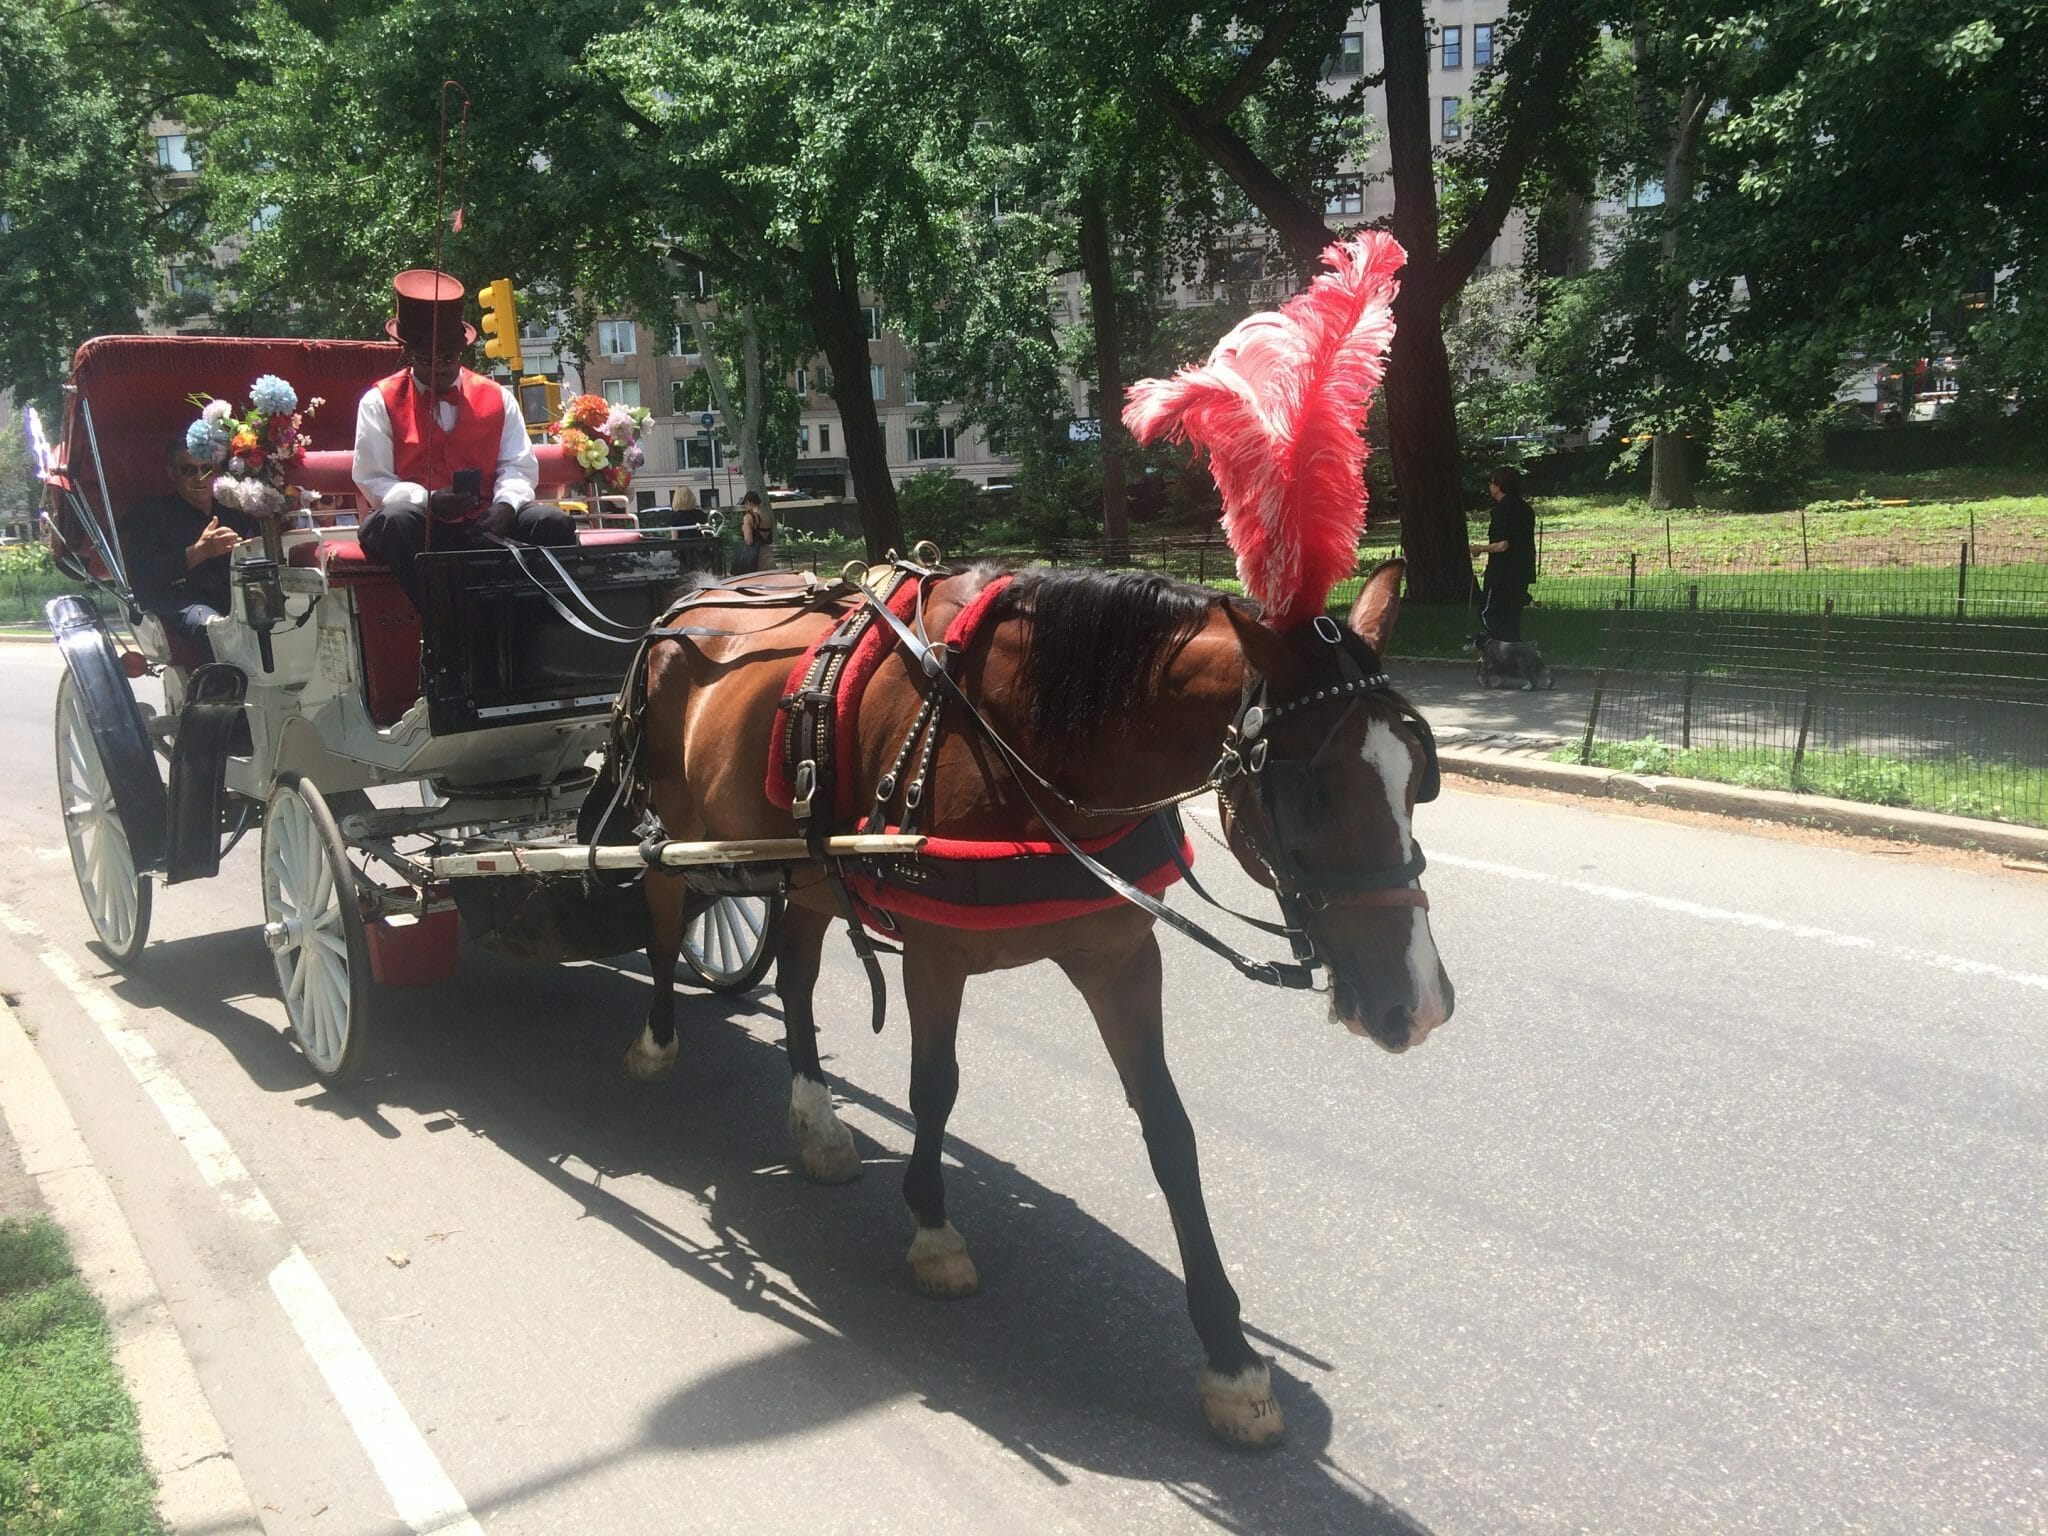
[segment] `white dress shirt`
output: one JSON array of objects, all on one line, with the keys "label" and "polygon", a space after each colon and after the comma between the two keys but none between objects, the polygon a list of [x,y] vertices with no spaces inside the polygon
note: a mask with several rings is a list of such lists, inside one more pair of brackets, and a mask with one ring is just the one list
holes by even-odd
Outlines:
[{"label": "white dress shirt", "polygon": [[[373,507],[426,507],[429,491],[420,484],[399,479],[395,473],[392,428],[381,390],[373,385],[360,399],[356,429],[352,478]],[[540,468],[513,390],[499,385],[504,398],[504,421],[493,488],[485,503],[504,502],[518,509],[533,501]],[[458,418],[456,400],[443,395],[436,403],[436,418],[443,431],[452,431]]]}]

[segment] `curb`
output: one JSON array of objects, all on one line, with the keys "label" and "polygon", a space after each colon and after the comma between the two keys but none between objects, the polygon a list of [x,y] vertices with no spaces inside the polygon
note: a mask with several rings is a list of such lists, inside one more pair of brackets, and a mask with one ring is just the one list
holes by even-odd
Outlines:
[{"label": "curb", "polygon": [[1817,828],[1853,835],[1991,853],[2002,857],[2048,862],[2048,831],[1907,808],[1881,806],[1786,791],[1751,789],[1703,780],[1644,776],[1622,770],[1553,762],[1521,753],[1446,745],[1438,754],[1443,770],[1483,780],[1578,795],[1669,806],[1678,809]]},{"label": "curb", "polygon": [[11,1006],[0,999],[0,1114],[15,1137],[25,1170],[35,1181],[45,1205],[71,1244],[78,1272],[107,1313],[116,1364],[136,1405],[143,1447],[158,1480],[158,1511],[167,1529],[216,1536],[262,1536],[262,1523],[149,1267],[103,1174],[91,1159],[59,1090]]}]

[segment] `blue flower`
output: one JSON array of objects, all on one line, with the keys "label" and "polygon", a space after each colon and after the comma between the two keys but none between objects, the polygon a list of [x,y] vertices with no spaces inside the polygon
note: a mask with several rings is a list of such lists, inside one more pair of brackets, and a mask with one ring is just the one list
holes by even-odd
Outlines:
[{"label": "blue flower", "polygon": [[203,463],[217,462],[225,453],[229,440],[227,433],[214,423],[203,418],[194,422],[188,427],[185,437],[185,446],[194,458]]},{"label": "blue flower", "polygon": [[266,374],[257,378],[251,386],[250,395],[252,406],[264,415],[289,414],[297,409],[299,399],[290,383],[275,375]]}]

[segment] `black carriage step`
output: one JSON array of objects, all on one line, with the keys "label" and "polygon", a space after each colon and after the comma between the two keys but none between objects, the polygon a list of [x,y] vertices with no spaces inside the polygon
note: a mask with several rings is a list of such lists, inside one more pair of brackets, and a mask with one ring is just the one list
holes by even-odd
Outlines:
[{"label": "black carriage step", "polygon": [[238,667],[212,662],[192,672],[186,701],[178,713],[168,786],[165,884],[214,876],[219,870],[225,768],[229,756],[251,751],[250,734],[243,707],[248,678]]}]

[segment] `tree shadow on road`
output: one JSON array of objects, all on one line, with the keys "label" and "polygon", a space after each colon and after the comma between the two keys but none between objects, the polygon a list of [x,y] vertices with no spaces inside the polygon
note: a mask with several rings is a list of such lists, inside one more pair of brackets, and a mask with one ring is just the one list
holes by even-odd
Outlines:
[{"label": "tree shadow on road", "polygon": [[[273,973],[259,939],[247,930],[162,943],[116,991],[137,1007],[160,1007],[218,1039],[260,1087],[401,1137],[386,1107],[470,1130],[691,1281],[788,1330],[790,1346],[694,1380],[602,1456],[471,1495],[474,1506],[503,1509],[629,1459],[781,1440],[910,1398],[979,1429],[1054,1487],[1070,1482],[1068,1468],[1161,1486],[1199,1517],[1229,1531],[1427,1536],[1424,1527],[1333,1463],[1330,1407],[1301,1374],[1332,1368],[1283,1340],[1252,1333],[1276,1357],[1273,1383],[1290,1422],[1287,1445],[1265,1458],[1233,1455],[1205,1437],[1194,1402],[1195,1345],[1180,1276],[1015,1165],[950,1136],[949,1196],[984,1276],[985,1293],[966,1302],[936,1303],[913,1291],[903,1262],[911,1227],[897,1188],[901,1157],[858,1133],[867,1173],[846,1189],[818,1188],[792,1172],[784,1118],[789,1074],[769,993],[733,1000],[689,992],[679,1002],[684,1051],[675,1078],[653,1087],[627,1082],[618,1060],[644,1012],[650,983],[628,962],[617,966],[539,967],[467,950],[462,975],[447,985],[383,993],[371,1080],[351,1091],[324,1091],[272,1017],[223,998],[270,995]],[[637,1174],[692,1198],[715,1239],[683,1233],[612,1182]],[[836,1079],[842,1100],[908,1132],[908,1114],[883,1099]]]}]

